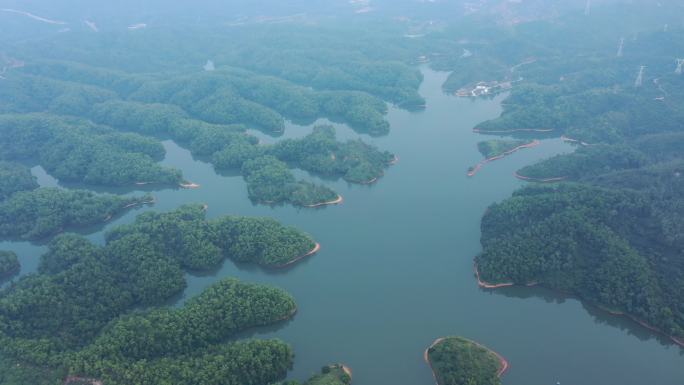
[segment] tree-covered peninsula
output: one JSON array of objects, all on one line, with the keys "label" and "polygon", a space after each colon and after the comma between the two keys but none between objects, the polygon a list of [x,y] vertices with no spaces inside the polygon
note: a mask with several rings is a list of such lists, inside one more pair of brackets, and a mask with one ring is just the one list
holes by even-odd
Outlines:
[{"label": "tree-covered peninsula", "polygon": [[563,184],[556,186],[530,186],[515,193],[512,198],[489,208],[482,221],[482,239],[483,251],[476,259],[481,279],[490,283],[539,284],[573,294],[616,313],[624,313],[681,340],[684,335],[684,310],[682,306],[684,267],[681,256],[682,244],[682,195],[677,192],[683,191],[681,174],[684,170],[681,163],[654,166],[643,169],[611,172],[594,178],[591,183]]},{"label": "tree-covered peninsula", "polygon": [[[189,384],[258,384],[269,383],[283,377],[292,364],[293,353],[287,345],[277,340],[264,341],[226,342],[238,332],[251,328],[269,325],[291,317],[297,309],[291,296],[281,290],[227,279],[216,283],[179,309],[164,308],[120,317],[109,326],[88,346],[67,358],[72,375],[97,378],[112,384],[162,384],[166,383]],[[248,371],[242,370],[245,363],[254,369]]]},{"label": "tree-covered peninsula", "polygon": [[33,240],[40,240],[62,232],[84,228],[88,226],[102,224],[113,217],[137,206],[155,202],[151,196],[127,197],[108,194],[98,194],[84,190],[67,190],[56,188],[39,188],[34,190],[16,192],[8,198],[0,202],[0,238],[5,238]]},{"label": "tree-covered peninsula", "polygon": [[78,182],[96,185],[115,186],[128,186],[153,183],[165,185],[178,185],[182,180],[180,172],[160,166],[155,159],[159,159],[165,154],[161,144],[145,137],[128,133],[121,133],[105,126],[100,126],[82,118],[65,117],[48,114],[9,114],[0,116],[0,158],[7,160],[35,159],[49,173],[63,182]]},{"label": "tree-covered peninsula", "polygon": [[[282,266],[319,249],[311,238],[298,230],[284,226],[271,219],[224,217],[207,222],[204,206],[186,206],[169,213],[144,212],[133,224],[118,227],[107,233],[105,246],[96,246],[81,236],[70,234],[60,235],[50,243],[48,252],[42,256],[37,273],[28,275],[0,292],[0,367],[8,367],[7,380],[26,379],[42,372],[40,384],[55,383],[45,379],[98,378],[114,384],[164,384],[170,381],[179,384],[213,384],[219,381],[232,384],[263,384],[281,380],[292,364],[293,353],[286,344],[276,340],[228,342],[238,331],[267,325],[292,317],[296,309],[293,299],[281,290],[229,280],[217,283],[179,309],[160,308],[185,288],[184,271],[215,269],[225,258],[272,267]],[[244,372],[244,365],[248,365],[253,369]]]},{"label": "tree-covered peninsula", "polygon": [[[513,28],[489,39],[487,53],[473,60],[459,59],[462,72],[452,75],[446,86],[467,86],[458,82],[467,72],[483,74],[512,83],[503,103],[503,112],[498,118],[478,124],[475,130],[481,134],[509,135],[525,139],[559,137],[577,147],[574,152],[555,156],[517,171],[516,177],[533,182],[562,182],[555,185],[533,185],[516,192],[513,197],[490,207],[482,221],[482,252],[476,259],[481,284],[486,287],[514,284],[538,284],[576,295],[614,313],[624,314],[681,342],[684,334],[682,238],[682,156],[684,109],[683,77],[676,70],[676,52],[682,51],[684,31],[680,28],[665,31],[655,19],[641,18],[628,27],[619,22],[628,14],[648,13],[651,9],[645,3],[626,6],[605,6],[578,24],[578,14],[561,16],[556,22],[546,21]],[[656,11],[658,21],[675,11],[670,4]],[[550,43],[562,35],[566,44],[561,47]],[[476,68],[486,61],[496,64],[485,70]],[[641,31],[632,40],[627,39],[637,28]]]},{"label": "tree-covered peninsula", "polygon": [[461,337],[448,337],[436,340],[425,352],[425,359],[431,367],[438,385],[497,385],[501,384],[499,377],[506,371],[508,364],[506,360],[495,352],[490,350],[479,344]]},{"label": "tree-covered peninsula", "polygon": [[497,157],[501,157],[506,155],[526,144],[528,144],[528,142],[521,140],[488,140],[477,143],[478,151],[482,154],[485,159],[489,159]]}]

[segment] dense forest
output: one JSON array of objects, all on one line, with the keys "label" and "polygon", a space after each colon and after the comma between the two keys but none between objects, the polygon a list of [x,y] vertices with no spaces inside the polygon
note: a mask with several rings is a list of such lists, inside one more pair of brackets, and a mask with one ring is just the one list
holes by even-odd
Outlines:
[{"label": "dense forest", "polygon": [[[38,240],[107,221],[133,206],[152,201],[149,196],[130,198],[69,188],[170,188],[187,183],[180,171],[161,165],[166,154],[161,141],[171,139],[220,172],[242,175],[252,202],[312,207],[340,202],[343,197],[324,183],[298,179],[297,169],[328,179],[368,185],[378,180],[397,157],[362,140],[339,141],[333,127],[318,124],[321,119],[346,124],[363,137],[389,135],[389,106],[412,111],[427,107],[418,90],[423,79],[418,63],[450,73],[442,89],[451,94],[481,83],[505,85],[502,116],[476,125],[478,133],[507,136],[477,144],[484,158],[497,157],[533,139],[559,138],[577,144],[576,150],[518,170],[517,176],[529,180],[564,180],[557,184],[531,184],[488,209],[482,221],[482,253],[475,258],[481,279],[494,283],[538,284],[573,294],[615,313],[624,313],[680,339],[684,338],[684,223],[683,181],[684,76],[674,71],[684,49],[680,3],[635,1],[585,12],[554,3],[543,16],[527,1],[458,2],[419,2],[420,10],[396,0],[342,2],[355,17],[320,16],[322,5],[308,2],[305,12],[281,18],[240,12],[238,17],[194,14],[194,10],[175,19],[159,16],[181,4],[165,4],[159,15],[141,7],[132,12],[148,24],[125,25],[124,7],[110,6],[115,17],[97,20],[101,29],[84,17],[66,27],[36,16],[2,8],[0,51],[0,238]],[[216,270],[225,260],[268,268],[282,267],[319,249],[309,235],[271,219],[230,216],[206,219],[206,207],[192,204],[166,213],[148,212],[106,233],[103,246],[71,233],[53,238],[36,271],[0,289],[0,384],[65,384],[101,380],[108,384],[172,384],[299,385],[297,381],[282,382],[294,361],[293,349],[280,340],[236,340],[243,332],[294,317],[295,301],[282,290],[230,279],[219,281],[181,307],[166,307],[185,290],[187,272]],[[500,360],[494,353],[464,338],[447,338],[426,352],[439,384],[499,384]],[[248,132],[255,129],[277,138],[289,123],[314,126],[310,135],[265,145]],[[303,385],[349,385],[351,378],[342,365],[330,365]],[[40,188],[29,167],[41,166],[65,188]],[[18,270],[17,255],[0,251],[0,278]],[[51,9],[57,18],[63,7],[47,4],[41,9]],[[456,23],[445,22],[446,15],[465,15]],[[15,19],[17,15],[31,19],[27,27]],[[287,1],[273,7],[291,10]],[[510,12],[518,5],[531,11]]]},{"label": "dense forest", "polygon": [[[531,181],[564,181],[555,185],[530,185],[515,193],[513,197],[490,207],[482,221],[482,252],[476,259],[480,277],[490,283],[539,284],[573,294],[616,313],[624,313],[680,339],[684,332],[684,310],[680,299],[684,294],[681,224],[683,185],[681,181],[684,110],[683,76],[676,72],[675,55],[684,49],[682,28],[653,28],[652,13],[640,20],[631,19],[642,4],[602,7],[590,16],[568,15],[555,22],[539,22],[513,27],[517,31],[490,38],[490,46],[467,46],[477,57],[458,60],[464,73],[452,75],[445,87],[453,91],[470,84],[460,79],[466,73],[480,73],[484,80],[514,81],[512,89],[503,102],[503,113],[496,119],[480,123],[476,128],[478,132],[525,138],[561,137],[576,146],[575,152],[555,156],[517,171],[517,177]],[[496,64],[484,70],[478,68],[486,59]],[[664,5],[658,16],[663,21],[668,5]],[[629,29],[620,23],[626,18],[630,20]],[[590,20],[575,24],[580,16]],[[549,43],[562,40],[562,45]]]},{"label": "dense forest", "polygon": [[16,192],[23,191],[33,190],[39,187],[38,183],[28,167],[15,163],[0,161],[0,201],[4,200]]},{"label": "dense forest", "polygon": [[427,358],[435,376],[438,385],[500,385],[499,375],[501,364],[498,356],[480,345],[460,337],[448,337],[441,340],[427,350]]},{"label": "dense forest", "polygon": [[[283,226],[271,219],[224,217],[207,222],[202,205],[184,207],[169,213],[144,212],[133,224],[118,227],[106,234],[106,246],[97,246],[80,236],[72,234],[59,235],[50,243],[48,252],[42,256],[37,274],[30,274],[0,292],[0,335],[3,365],[13,362],[28,371],[35,367],[50,368],[46,375],[60,376],[67,372],[80,377],[96,376],[113,383],[161,384],[176,376],[180,384],[216,383],[218,377],[232,384],[263,384],[282,379],[292,364],[292,351],[280,341],[250,341],[225,344],[228,339],[240,330],[272,324],[292,316],[296,308],[292,298],[280,290],[228,280],[216,284],[178,310],[158,308],[138,314],[135,309],[162,305],[185,288],[184,269],[203,270],[216,268],[226,257],[241,262],[272,266],[282,265],[310,252],[316,245],[308,236],[295,229]],[[22,377],[32,374],[14,368],[8,375]],[[254,370],[240,370],[248,364]]]},{"label": "dense forest", "polygon": [[680,162],[641,169],[611,172],[594,178],[591,183],[531,186],[517,192],[513,198],[491,207],[483,219],[482,228],[483,253],[476,258],[482,279],[490,282],[537,283],[578,295],[582,298],[616,312],[626,313],[677,337],[684,337],[684,310],[680,299],[684,293],[682,249],[682,180],[679,176],[683,166]]},{"label": "dense forest", "polygon": [[[22,66],[5,75],[0,93],[0,112],[7,121],[3,137],[10,143],[22,143],[19,131],[33,130],[46,146],[5,153],[7,160],[33,158],[57,179],[94,185],[178,184],[183,180],[179,172],[161,167],[156,162],[165,154],[157,139],[169,137],[190,149],[194,155],[207,158],[220,170],[238,170],[246,179],[250,198],[256,202],[272,204],[287,203],[299,206],[315,206],[337,200],[338,195],[328,187],[296,179],[290,169],[301,168],[313,173],[346,180],[352,183],[369,183],[381,176],[393,157],[360,141],[338,143],[330,129],[320,130],[302,141],[287,141],[272,148],[259,147],[255,138],[244,132],[251,127],[275,135],[282,133],[286,120],[308,125],[320,118],[346,123],[357,131],[374,135],[386,135],[390,127],[384,116],[388,110],[386,101],[408,109],[422,108],[424,101],[416,92],[423,78],[413,64],[419,48],[378,27],[376,41],[391,39],[393,47],[378,53],[376,46],[360,39],[351,44],[347,34],[360,32],[340,22],[326,28],[297,25],[233,28],[227,35],[224,28],[194,28],[179,34],[175,28],[168,26],[153,33],[134,35],[111,32],[102,35],[108,46],[107,50],[97,49],[102,42],[100,37],[81,34],[46,38],[32,46],[18,44],[12,48],[22,57]],[[203,71],[196,61],[206,62],[206,50],[213,52],[215,67]],[[43,43],[50,46],[49,53],[40,47]],[[77,47],[90,47],[88,55]],[[294,153],[306,147],[306,154]]]},{"label": "dense forest", "polygon": [[13,252],[0,250],[0,280],[8,278],[19,272],[20,268],[20,264],[17,255]]},{"label": "dense forest", "polygon": [[[70,372],[101,379],[110,384],[163,384],[167,383],[190,384],[260,384],[269,383],[283,377],[292,364],[293,354],[288,346],[277,340],[265,341],[225,342],[236,333],[249,328],[269,325],[292,316],[296,309],[295,301],[281,290],[245,283],[229,279],[214,284],[200,295],[192,299],[181,309],[159,309],[144,313],[121,317],[109,325],[92,343],[68,359]],[[249,365],[253,370],[244,370],[243,365]]]},{"label": "dense forest", "polygon": [[74,230],[104,223],[113,217],[139,205],[153,203],[152,196],[126,197],[108,194],[98,194],[84,190],[67,190],[56,188],[39,188],[34,190],[16,192],[7,199],[0,201],[0,238],[40,240],[64,231]]},{"label": "dense forest", "polygon": [[[110,186],[153,185],[177,185],[183,181],[179,172],[159,166],[156,162],[164,157],[164,149],[156,138],[169,137],[188,147],[195,156],[206,157],[219,169],[242,170],[249,185],[250,197],[255,201],[267,203],[290,203],[301,206],[315,205],[335,199],[337,195],[326,187],[295,180],[289,168],[303,168],[311,172],[333,177],[343,177],[352,183],[366,183],[378,178],[392,157],[359,140],[345,143],[336,142],[333,128],[318,128],[308,137],[299,141],[289,140],[270,148],[259,146],[255,137],[244,133],[250,126],[273,133],[282,133],[285,118],[305,123],[313,122],[320,117],[339,119],[373,134],[386,134],[389,126],[382,116],[388,111],[384,101],[358,91],[316,91],[275,78],[257,75],[238,69],[197,73],[163,81],[83,65],[69,62],[47,62],[28,66],[21,70],[29,73],[10,78],[0,94],[0,127],[5,143],[2,153],[7,160],[33,159],[61,181]],[[243,168],[245,162],[271,153],[288,164],[256,162],[263,169]],[[257,170],[262,178],[250,177]]]},{"label": "dense forest", "polygon": [[180,171],[164,168],[155,161],[165,154],[161,144],[145,137],[128,133],[121,133],[107,127],[97,125],[82,118],[56,116],[51,114],[35,113],[37,114],[10,114],[0,115],[0,156],[6,160],[34,160],[53,176],[65,182],[79,182],[97,185],[114,186],[133,185],[137,183],[154,183],[176,185],[182,181]]},{"label": "dense forest", "polygon": [[106,234],[107,242],[114,242],[131,237],[143,236],[147,238],[147,246],[155,249],[161,254],[178,262],[185,268],[199,270],[207,270],[215,267],[226,258],[239,262],[246,262],[268,267],[283,265],[311,251],[315,246],[315,242],[308,235],[297,229],[284,226],[270,218],[255,218],[231,216],[222,217],[209,221],[205,220],[205,209],[200,205],[188,205],[168,213],[147,212],[138,216],[134,223],[117,227]]}]

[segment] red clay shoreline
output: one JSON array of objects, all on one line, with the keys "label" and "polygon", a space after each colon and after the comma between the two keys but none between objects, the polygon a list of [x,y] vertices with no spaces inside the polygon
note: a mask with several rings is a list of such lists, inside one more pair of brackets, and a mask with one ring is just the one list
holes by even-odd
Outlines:
[{"label": "red clay shoreline", "polygon": [[343,371],[349,376],[350,380],[353,380],[353,374],[351,368],[343,364],[340,365]]},{"label": "red clay shoreline", "polygon": [[[578,299],[610,314],[615,316],[619,316],[627,318],[647,329],[667,337],[677,345],[684,347],[684,339],[673,336],[656,327],[651,325],[644,321],[624,312],[612,310],[600,305],[584,299],[574,294],[564,292],[546,287],[549,289]],[[513,283],[492,284],[481,280],[479,270],[476,263],[475,266],[475,273],[478,284],[481,288],[488,289],[495,289],[507,287],[522,287],[524,286],[529,287],[538,286],[547,287],[542,285],[537,282],[532,282],[525,285],[521,285]]]},{"label": "red clay shoreline", "polygon": [[[495,351],[479,343],[465,338],[459,337],[495,355],[499,359],[500,366],[497,372],[497,376],[500,377],[504,375],[506,371],[510,368],[510,364],[505,358]],[[429,350],[445,340],[447,338],[443,337],[435,340],[424,352],[424,358],[425,362],[429,365],[432,371],[436,384],[440,385],[438,381],[437,382],[437,377],[431,362],[429,358]]]},{"label": "red clay shoreline", "polygon": [[326,202],[319,203],[310,205],[306,205],[303,207],[312,208],[319,207],[329,205],[341,204],[343,201],[343,197],[340,195],[338,195],[338,198],[334,200]]},{"label": "red clay shoreline", "polygon": [[307,253],[291,260],[286,263],[283,264],[273,265],[272,268],[280,269],[288,267],[303,259],[313,255],[319,252],[321,248],[320,244],[316,242],[314,248]]},{"label": "red clay shoreline", "polygon": [[542,143],[537,140],[533,140],[532,142],[518,146],[510,150],[506,151],[499,155],[492,157],[486,159],[480,162],[469,171],[467,175],[470,177],[472,177],[485,165],[496,160],[501,159],[522,149],[527,148],[532,148],[540,145]]}]

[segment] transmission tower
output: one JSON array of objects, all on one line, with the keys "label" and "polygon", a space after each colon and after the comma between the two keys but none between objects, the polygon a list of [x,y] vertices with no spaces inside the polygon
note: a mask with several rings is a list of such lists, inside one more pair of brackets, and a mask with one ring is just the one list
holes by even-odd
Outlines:
[{"label": "transmission tower", "polygon": [[618,50],[617,53],[617,57],[622,57],[623,55],[623,51],[625,39],[623,38],[620,39]]},{"label": "transmission tower", "polygon": [[645,66],[641,66],[637,77],[635,81],[635,87],[639,88],[640,87],[641,87],[643,83],[643,79],[644,71],[646,67]]},{"label": "transmission tower", "polygon": [[684,71],[684,59],[676,59],[677,65],[675,72],[677,75],[681,75]]}]

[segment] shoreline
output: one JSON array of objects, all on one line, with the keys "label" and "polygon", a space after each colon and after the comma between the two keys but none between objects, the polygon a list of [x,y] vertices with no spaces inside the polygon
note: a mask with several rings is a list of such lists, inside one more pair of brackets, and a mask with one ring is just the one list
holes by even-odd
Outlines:
[{"label": "shoreline", "polygon": [[[382,172],[377,176],[372,178],[372,179],[364,181],[350,181],[348,182],[364,185],[370,185],[376,183],[380,178],[384,176],[384,172]],[[387,163],[386,167],[392,166],[397,164],[399,161],[399,157],[395,155],[394,154],[393,159],[392,159]]]},{"label": "shoreline", "polygon": [[315,204],[309,205],[305,205],[304,207],[310,208],[314,208],[329,205],[333,205],[340,204],[344,201],[342,196],[338,194],[338,198],[334,200]]},{"label": "shoreline", "polygon": [[122,207],[118,210],[117,211],[107,215],[104,220],[105,223],[110,221],[113,217],[115,215],[121,214],[126,210],[134,207],[146,205],[152,205],[156,203],[156,201],[153,196],[152,199],[147,201],[135,202],[126,205]]},{"label": "shoreline", "polygon": [[350,379],[350,381],[353,380],[353,374],[351,368],[343,364],[340,364],[341,368],[344,372],[344,373],[348,375]]},{"label": "shoreline", "polygon": [[547,183],[558,182],[563,181],[567,179],[567,177],[563,177],[545,178],[544,179],[528,177],[521,175],[516,171],[513,174],[516,178],[525,181],[543,183]]},{"label": "shoreline", "polygon": [[565,141],[563,142],[577,143],[583,146],[592,146],[592,144],[568,137],[564,135],[561,135],[561,140]]},{"label": "shoreline", "polygon": [[[458,337],[481,348],[494,355],[499,361],[499,368],[496,373],[497,377],[502,377],[510,367],[509,362],[501,355],[495,351],[475,341],[461,337]],[[440,337],[433,341],[433,342],[429,347],[425,349],[424,354],[424,359],[430,368],[432,372],[436,385],[440,385],[437,379],[437,375],[435,372],[431,362],[429,358],[429,350],[433,348],[448,338],[449,337]]]},{"label": "shoreline", "polygon": [[315,241],[315,245],[312,250],[305,254],[297,257],[283,264],[274,265],[270,266],[273,268],[280,269],[288,267],[298,262],[303,259],[311,256],[319,252],[321,248],[321,247],[320,243],[316,242]]},{"label": "shoreline", "polygon": [[197,189],[201,187],[200,185],[192,182],[183,182],[185,183],[180,183],[179,186],[184,189]]},{"label": "shoreline", "polygon": [[482,167],[491,162],[501,159],[518,151],[522,149],[529,148],[533,148],[538,146],[542,143],[538,140],[533,140],[533,141],[516,147],[510,150],[506,151],[499,155],[493,157],[487,158],[479,163],[470,170],[467,174],[468,177],[472,177],[476,175],[480,171]]},{"label": "shoreline", "polygon": [[[609,309],[599,304],[583,299],[583,298],[572,293],[567,293],[551,288],[547,288],[557,293],[561,293],[570,297],[576,298],[582,302],[589,304],[609,314],[626,318],[653,332],[659,334],[668,338],[677,345],[684,348],[684,338],[679,338],[668,334],[662,330],[642,320],[624,312]],[[513,283],[492,284],[481,280],[479,270],[476,263],[475,265],[475,273],[477,278],[478,286],[485,289],[497,289],[507,287],[529,287],[540,286],[539,282],[532,282],[525,285],[521,285]]]},{"label": "shoreline", "polygon": [[369,185],[373,184],[378,181],[379,177],[375,177],[371,179],[372,180],[358,182],[358,184],[365,185]]},{"label": "shoreline", "polygon": [[516,132],[551,132],[555,130],[553,129],[524,129],[502,130],[482,130],[474,127],[473,132],[477,133],[486,134],[506,134]]},{"label": "shoreline", "polygon": [[538,285],[538,282],[531,282],[524,285],[518,285],[512,282],[504,283],[494,284],[481,280],[480,273],[477,265],[475,262],[474,266],[475,274],[478,282],[478,286],[484,289],[495,289],[507,287],[512,287],[517,286],[524,287],[533,287]]}]

